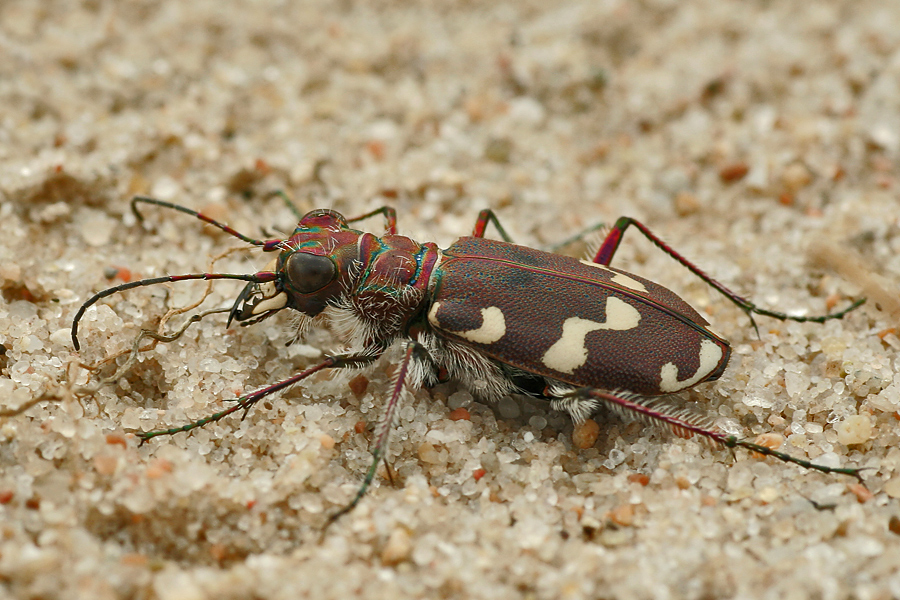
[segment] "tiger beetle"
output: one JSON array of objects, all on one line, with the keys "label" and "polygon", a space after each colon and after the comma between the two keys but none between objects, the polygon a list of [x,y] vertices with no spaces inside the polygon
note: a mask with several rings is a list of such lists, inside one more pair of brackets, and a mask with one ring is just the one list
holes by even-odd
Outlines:
[{"label": "tiger beetle", "polygon": [[[861,478],[859,469],[819,465],[720,431],[671,402],[668,396],[721,377],[731,353],[729,342],[711,329],[706,319],[673,292],[647,279],[609,266],[629,226],[747,313],[800,322],[819,322],[841,318],[864,303],[862,298],[843,310],[819,316],[794,316],[761,308],[717,282],[662,241],[643,224],[629,217],[618,218],[591,260],[582,260],[515,245],[490,208],[480,212],[471,236],[460,238],[444,250],[397,234],[395,209],[386,206],[352,219],[328,209],[314,210],[301,217],[293,233],[285,239],[254,239],[196,211],[164,201],[139,196],[132,199],[132,208],[139,220],[138,203],[151,204],[189,214],[277,257],[263,270],[253,274],[203,273],[163,276],[124,283],[95,294],[82,305],[73,319],[72,340],[78,351],[77,326],[87,308],[112,294],[139,287],[175,281],[232,279],[248,282],[232,306],[227,323],[254,324],[288,308],[300,314],[304,323],[324,313],[349,342],[347,353],[327,356],[321,362],[286,379],[235,399],[229,408],[178,428],[136,433],[142,443],[159,436],[187,432],[250,408],[262,399],[325,369],[355,369],[371,364],[396,343],[403,349],[364,481],[351,502],[330,518],[329,523],[356,506],[370,486],[386,448],[389,432],[404,388],[456,381],[487,402],[496,401],[508,394],[522,394],[550,401],[551,409],[567,412],[575,422],[582,422],[603,406],[666,426],[681,436],[698,436],[728,448],[740,447],[809,469]],[[351,224],[378,214],[386,220],[386,233],[381,237],[352,228]],[[496,228],[503,242],[484,237],[489,223]]]}]

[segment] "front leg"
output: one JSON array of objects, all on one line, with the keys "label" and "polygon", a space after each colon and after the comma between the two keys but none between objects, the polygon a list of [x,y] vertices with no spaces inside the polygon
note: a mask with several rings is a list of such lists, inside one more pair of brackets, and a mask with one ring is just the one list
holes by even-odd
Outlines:
[{"label": "front leg", "polygon": [[397,220],[395,208],[388,206],[382,206],[382,207],[352,218],[347,219],[348,224],[363,220],[379,214],[383,215],[385,219],[386,229],[386,234],[397,234]]},{"label": "front leg", "polygon": [[372,453],[372,461],[362,484],[353,498],[349,503],[328,518],[325,527],[329,526],[339,518],[352,510],[361,500],[370,486],[375,476],[378,465],[384,455],[401,396],[408,379],[416,361],[433,362],[424,346],[413,340],[408,340],[402,361],[394,376],[391,388],[391,395],[386,407],[384,415],[380,424],[377,438]]}]

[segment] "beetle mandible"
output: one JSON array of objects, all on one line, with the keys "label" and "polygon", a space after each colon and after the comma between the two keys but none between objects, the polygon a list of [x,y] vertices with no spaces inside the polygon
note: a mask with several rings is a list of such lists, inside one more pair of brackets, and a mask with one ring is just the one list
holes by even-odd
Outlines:
[{"label": "beetle mandible", "polygon": [[[186,432],[250,408],[261,399],[325,369],[356,368],[371,364],[396,343],[403,343],[402,358],[391,385],[390,394],[365,479],[352,501],[330,518],[329,522],[352,509],[363,497],[383,456],[393,417],[404,388],[455,380],[486,401],[495,401],[508,394],[523,394],[548,400],[554,410],[565,411],[578,423],[605,405],[669,427],[681,435],[702,437],[729,448],[740,447],[811,469],[860,477],[858,469],[822,466],[719,431],[665,401],[667,396],[720,377],[729,362],[730,346],[697,311],[671,291],[644,278],[609,266],[626,230],[631,227],[747,313],[784,320],[821,322],[842,317],[866,301],[860,298],[842,311],[812,317],[794,316],[761,308],[732,292],[672,249],[640,222],[627,217],[619,218],[591,260],[579,260],[514,244],[491,209],[481,210],[472,235],[458,239],[446,249],[396,234],[396,211],[386,206],[349,220],[333,210],[319,209],[305,214],[287,239],[255,240],[192,209],[139,195],[130,204],[140,220],[137,203],[151,204],[187,213],[277,257],[264,270],[253,274],[202,273],[159,277],[130,282],[101,291],[84,302],[73,319],[72,340],[78,350],[77,326],[86,309],[104,297],[133,288],[174,281],[228,279],[248,281],[230,311],[228,323],[253,324],[289,308],[308,320],[326,314],[349,342],[348,350],[288,378],[236,399],[230,408],[178,428],[137,433],[142,443],[158,436]],[[380,214],[387,221],[383,237],[351,228],[350,224]],[[504,241],[485,238],[488,225],[493,224]]]}]

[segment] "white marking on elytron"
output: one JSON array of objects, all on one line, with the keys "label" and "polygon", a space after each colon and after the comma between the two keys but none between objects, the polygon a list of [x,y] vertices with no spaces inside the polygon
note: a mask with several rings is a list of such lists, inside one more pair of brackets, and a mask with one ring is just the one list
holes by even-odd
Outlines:
[{"label": "white marking on elytron", "polygon": [[645,293],[647,293],[647,290],[643,284],[636,280],[622,273],[613,270],[601,264],[586,260],[579,260],[582,264],[603,270],[615,274],[611,279],[612,282],[627,288]]},{"label": "white marking on elytron", "polygon": [[[457,332],[446,330],[470,341],[483,344],[490,344],[500,340],[505,335],[506,329],[505,318],[501,310],[495,306],[481,309],[483,324],[477,329]],[[445,329],[438,320],[437,315],[441,302],[435,302],[429,311],[427,317],[430,324],[437,328]]]},{"label": "white marking on elytron", "polygon": [[500,308],[496,307],[481,308],[483,323],[479,328],[466,331],[454,332],[459,336],[476,343],[487,344],[491,344],[499,340],[504,336],[506,331],[505,318]]},{"label": "white marking on elytron", "polygon": [[286,293],[282,292],[274,296],[262,300],[253,307],[251,314],[257,315],[274,310],[278,310],[285,307],[289,298]]},{"label": "white marking on elytron", "polygon": [[435,302],[432,306],[428,313],[427,318],[430,324],[437,328],[441,327],[436,314],[441,304],[440,302]]},{"label": "white marking on elytron", "polygon": [[717,367],[722,356],[721,346],[710,340],[704,339],[701,343],[699,355],[699,366],[694,375],[683,381],[678,380],[678,368],[674,363],[668,362],[662,368],[660,373],[661,379],[660,390],[664,392],[673,392],[688,388],[703,380]]},{"label": "white marking on elytron", "polygon": [[563,373],[573,373],[575,369],[583,365],[587,361],[588,352],[585,346],[586,335],[592,331],[601,330],[610,330],[623,331],[632,329],[638,326],[641,316],[637,309],[616,297],[609,297],[606,302],[606,321],[602,323],[578,317],[570,317],[564,321],[562,336],[545,353],[542,358],[543,364],[550,368]]}]

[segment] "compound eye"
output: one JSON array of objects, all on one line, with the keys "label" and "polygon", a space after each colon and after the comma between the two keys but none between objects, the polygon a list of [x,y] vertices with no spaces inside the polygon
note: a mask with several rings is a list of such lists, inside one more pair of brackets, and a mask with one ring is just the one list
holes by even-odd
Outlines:
[{"label": "compound eye", "polygon": [[286,261],[285,270],[287,277],[287,282],[290,287],[300,293],[307,294],[315,292],[326,286],[335,278],[336,272],[334,263],[327,257],[301,252],[295,252]]}]

